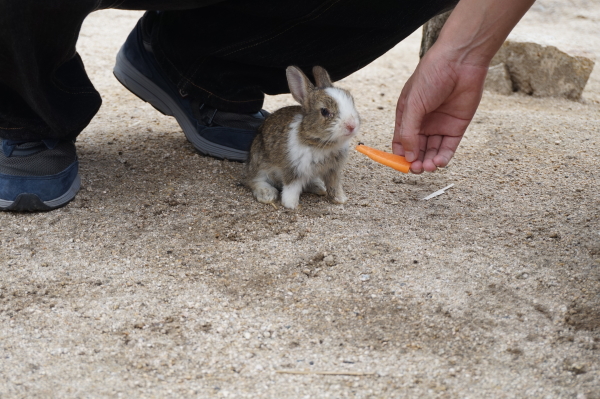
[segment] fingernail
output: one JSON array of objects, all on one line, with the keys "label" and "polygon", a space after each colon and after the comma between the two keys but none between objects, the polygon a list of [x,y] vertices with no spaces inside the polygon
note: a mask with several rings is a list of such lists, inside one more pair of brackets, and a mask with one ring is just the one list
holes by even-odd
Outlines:
[{"label": "fingernail", "polygon": [[405,152],[405,158],[408,162],[412,162],[416,159],[415,155],[411,152]]}]

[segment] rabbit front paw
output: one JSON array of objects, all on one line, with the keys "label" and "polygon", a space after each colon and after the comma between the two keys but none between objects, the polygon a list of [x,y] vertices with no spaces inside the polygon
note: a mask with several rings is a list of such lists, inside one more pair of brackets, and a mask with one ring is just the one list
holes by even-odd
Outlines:
[{"label": "rabbit front paw", "polygon": [[290,184],[283,186],[282,193],[281,201],[283,206],[287,208],[294,209],[298,206],[299,200],[300,195],[302,191],[302,184],[299,182],[294,182]]},{"label": "rabbit front paw", "polygon": [[267,204],[273,203],[277,200],[278,196],[278,191],[275,187],[265,184],[253,191],[255,197],[259,202]]},{"label": "rabbit front paw", "polygon": [[316,178],[310,182],[307,186],[304,191],[310,193],[311,193],[322,196],[327,194],[327,191],[324,183],[323,180],[319,179],[320,178]]},{"label": "rabbit front paw", "polygon": [[343,204],[347,202],[348,198],[345,194],[345,193],[340,183],[339,185],[331,186],[329,187],[327,192],[329,197],[333,203],[339,204]]},{"label": "rabbit front paw", "polygon": [[344,204],[347,202],[348,198],[344,193],[341,193],[334,197],[332,197],[332,202],[336,204]]},{"label": "rabbit front paw", "polygon": [[299,197],[297,198],[293,198],[289,197],[287,198],[282,196],[282,205],[287,208],[292,209],[298,208],[297,207],[299,203]]}]

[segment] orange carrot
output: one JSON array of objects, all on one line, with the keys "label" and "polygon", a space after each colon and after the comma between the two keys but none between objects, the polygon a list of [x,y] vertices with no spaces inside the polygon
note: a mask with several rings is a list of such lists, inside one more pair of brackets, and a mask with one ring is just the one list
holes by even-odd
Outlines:
[{"label": "orange carrot", "polygon": [[407,161],[404,157],[397,155],[392,154],[369,147],[360,143],[356,146],[356,150],[366,155],[375,161],[389,167],[404,173],[408,173],[410,169],[411,163]]}]

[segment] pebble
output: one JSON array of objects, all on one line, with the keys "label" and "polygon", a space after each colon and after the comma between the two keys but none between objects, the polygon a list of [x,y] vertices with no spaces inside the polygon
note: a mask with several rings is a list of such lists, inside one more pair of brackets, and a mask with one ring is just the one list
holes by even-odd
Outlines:
[{"label": "pebble", "polygon": [[370,280],[370,275],[368,274],[362,274],[361,273],[360,278],[362,281],[366,281]]}]

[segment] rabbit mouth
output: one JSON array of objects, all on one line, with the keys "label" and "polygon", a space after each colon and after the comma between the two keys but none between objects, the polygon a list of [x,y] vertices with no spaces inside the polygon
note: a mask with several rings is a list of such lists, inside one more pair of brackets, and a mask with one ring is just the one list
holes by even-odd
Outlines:
[{"label": "rabbit mouth", "polygon": [[353,121],[351,122],[346,122],[343,126],[342,132],[343,130],[342,136],[346,138],[352,137],[358,133],[359,127],[358,123],[357,123]]}]

